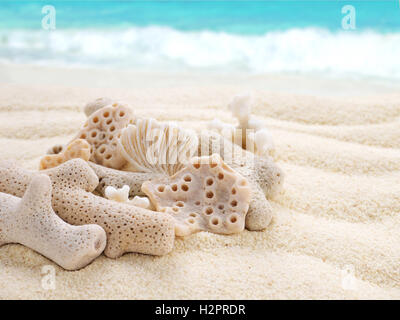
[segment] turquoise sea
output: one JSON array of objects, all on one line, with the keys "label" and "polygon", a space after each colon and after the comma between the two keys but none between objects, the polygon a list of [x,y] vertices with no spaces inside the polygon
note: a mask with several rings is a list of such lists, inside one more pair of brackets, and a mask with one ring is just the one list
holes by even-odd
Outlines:
[{"label": "turquoise sea", "polygon": [[[149,1],[83,0],[56,1],[0,0],[0,61],[6,62],[74,66],[91,66],[121,68],[169,70],[189,70],[240,71],[256,73],[275,72],[341,74],[396,79],[400,78],[400,1],[351,1],[249,1]],[[42,19],[47,15],[41,11],[45,5],[52,5],[55,10],[55,30],[45,30],[42,26]],[[354,29],[343,28],[342,20],[350,13],[342,7],[350,5],[354,8]]]}]

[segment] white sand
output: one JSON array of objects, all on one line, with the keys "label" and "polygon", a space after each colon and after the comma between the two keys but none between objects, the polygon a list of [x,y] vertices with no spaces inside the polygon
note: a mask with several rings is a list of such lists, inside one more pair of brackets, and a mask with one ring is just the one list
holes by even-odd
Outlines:
[{"label": "white sand", "polygon": [[[69,141],[85,119],[81,109],[85,102],[100,96],[112,96],[130,102],[138,115],[155,117],[161,120],[179,120],[186,126],[202,127],[204,121],[217,117],[227,121],[235,121],[225,108],[233,94],[251,91],[256,99],[255,112],[271,130],[276,142],[276,158],[286,173],[285,191],[273,200],[276,215],[273,224],[264,232],[246,232],[233,236],[221,236],[203,232],[176,242],[174,252],[164,257],[154,257],[130,253],[115,261],[102,256],[85,269],[69,273],[56,266],[56,291],[46,291],[41,286],[41,267],[52,262],[22,245],[7,245],[0,248],[0,299],[40,298],[77,299],[90,298],[169,299],[237,299],[303,298],[308,299],[365,299],[400,299],[400,94],[394,94],[396,88],[391,84],[329,79],[321,80],[291,76],[250,76],[164,75],[94,70],[68,70],[20,66],[0,66],[0,159],[15,159],[26,168],[37,168],[39,159],[51,145]],[[342,285],[346,265],[355,269],[355,282],[351,290],[345,290]]]}]

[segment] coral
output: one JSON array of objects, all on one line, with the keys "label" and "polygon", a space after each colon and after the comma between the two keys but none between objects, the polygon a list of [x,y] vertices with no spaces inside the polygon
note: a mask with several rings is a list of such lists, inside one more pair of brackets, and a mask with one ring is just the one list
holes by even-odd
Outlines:
[{"label": "coral", "polygon": [[146,197],[135,196],[132,200],[129,200],[129,191],[130,189],[128,185],[125,185],[121,188],[115,188],[112,186],[107,186],[105,189],[105,197],[110,200],[114,200],[115,201],[133,205],[143,208],[147,209],[151,209],[153,207],[151,207],[149,199]]},{"label": "coral", "polygon": [[57,166],[69,160],[76,158],[80,158],[86,161],[88,161],[90,157],[90,147],[89,143],[85,140],[81,139],[76,139],[71,142],[66,148],[56,154],[47,155],[42,158],[39,166],[39,170],[49,169]]},{"label": "coral", "polygon": [[146,197],[135,196],[131,201],[130,199],[130,203],[133,205],[147,209],[152,210],[153,208],[150,202],[150,200]]},{"label": "coral", "polygon": [[150,172],[129,172],[117,170],[109,168],[89,162],[88,161],[89,166],[93,169],[99,179],[99,183],[96,188],[96,192],[102,196],[106,196],[105,189],[109,186],[116,188],[121,188],[125,185],[129,185],[129,197],[132,198],[135,196],[144,196],[145,194],[141,191],[141,187],[143,182],[164,177],[164,175]]},{"label": "coral", "polygon": [[65,146],[61,144],[56,144],[58,145],[55,145],[47,150],[46,154],[52,155],[53,154],[58,154],[64,150]]},{"label": "coral", "polygon": [[88,117],[95,112],[100,109],[104,107],[112,104],[117,102],[116,100],[106,97],[102,97],[87,103],[84,107],[84,112],[86,115]]},{"label": "coral", "polygon": [[251,108],[252,100],[249,94],[244,95],[238,95],[234,97],[232,101],[228,106],[232,113],[238,119],[238,126],[236,127],[230,124],[222,122],[218,119],[214,119],[207,123],[207,128],[220,134],[227,138],[231,139],[233,142],[239,145],[244,149],[253,152],[259,156],[268,156],[273,155],[275,148],[271,134],[267,129],[263,127],[263,122],[251,115]]},{"label": "coral", "polygon": [[[113,258],[119,257],[126,252],[135,252],[156,255],[162,255],[171,251],[174,243],[174,221],[168,214],[157,213],[138,207],[108,200],[92,194],[99,181],[96,175],[86,162],[81,159],[72,159],[57,167],[41,171],[49,176],[53,185],[52,205],[56,213],[65,221],[73,225],[96,224],[102,227],[107,232],[107,244],[104,252],[106,256]],[[0,192],[21,196],[36,173],[20,168],[5,162],[4,167],[0,167]]]},{"label": "coral", "polygon": [[[217,153],[234,169],[248,179],[252,192],[252,197],[246,219],[246,228],[250,230],[261,230],[266,228],[270,223],[272,216],[272,209],[267,198],[271,198],[279,192],[283,186],[284,174],[280,168],[268,157],[259,157],[248,151],[244,150],[238,145],[232,143],[230,139],[226,139],[217,133],[209,131],[204,131],[199,136],[199,140],[198,155],[209,155],[213,153]],[[166,178],[165,175],[152,173],[126,172],[115,170],[88,162],[100,179],[100,182],[96,190],[99,194],[104,195],[106,185],[120,188],[124,185],[129,185],[130,189],[130,197],[137,195],[141,196],[145,194],[141,191],[141,185],[146,181],[159,181]]]},{"label": "coral", "polygon": [[32,177],[30,184],[28,186],[22,199],[5,193],[0,193],[0,245],[8,243],[18,243],[26,246],[40,253],[53,261],[65,269],[70,270],[76,270],[85,266],[91,262],[102,253],[106,245],[106,233],[99,225],[93,225],[73,226],[66,223],[55,214],[51,206],[51,182],[48,176],[39,174]]},{"label": "coral", "polygon": [[246,179],[224,163],[219,155],[215,154],[210,156],[192,158],[189,164],[170,178],[143,183],[142,190],[150,199],[157,211],[167,212],[177,220],[175,232],[179,236],[185,236],[203,230],[221,234],[230,234],[237,233],[243,230],[251,196],[251,191]]},{"label": "coral", "polygon": [[107,199],[112,200],[119,202],[128,202],[129,200],[129,187],[128,185],[124,185],[122,188],[115,188],[112,186],[107,186],[105,190],[105,195]]},{"label": "coral", "polygon": [[231,132],[232,134],[235,130],[235,126],[231,124],[223,122],[220,120],[216,118],[212,119],[214,120],[208,122],[207,125],[207,127],[208,129],[216,131],[220,133],[224,131],[224,132],[229,133]]},{"label": "coral", "polygon": [[119,151],[128,163],[124,170],[129,171],[164,173],[168,175],[172,175],[178,171],[184,166],[197,150],[197,135],[193,131],[183,129],[175,125],[168,123],[160,123],[153,119],[137,119],[135,125],[130,125],[126,128],[122,130],[120,139],[118,141]]},{"label": "coral", "polygon": [[260,129],[260,130],[253,132],[251,132],[247,133],[247,150],[254,150],[255,153],[260,156],[267,156],[274,153],[275,148],[274,143],[272,137],[270,133],[267,129]]},{"label": "coral", "polygon": [[246,228],[250,230],[261,230],[266,228],[270,222],[272,217],[272,211],[269,203],[265,196],[272,197],[281,190],[283,183],[284,175],[281,169],[268,157],[259,157],[250,152],[243,149],[238,145],[233,143],[219,134],[211,131],[202,131],[199,135],[199,147],[198,154],[204,156],[216,153],[220,155],[226,163],[248,180],[252,191],[252,198],[246,218]]},{"label": "coral", "polygon": [[86,139],[91,146],[91,154],[90,161],[109,167],[117,169],[121,169],[126,163],[126,161],[117,149],[117,142],[122,129],[126,127],[130,123],[134,123],[134,115],[128,105],[119,103],[114,103],[96,111],[88,117],[83,127],[75,138]]},{"label": "coral", "polygon": [[239,121],[239,127],[242,128],[249,128],[248,123],[250,118],[251,110],[251,98],[250,94],[246,94],[242,95],[236,95],[228,106],[232,113]]},{"label": "coral", "polygon": [[272,137],[268,130],[264,128],[262,122],[251,115],[251,108],[252,100],[250,94],[236,95],[228,106],[232,113],[238,120],[239,124],[237,129],[241,130],[239,132],[242,141],[241,146],[245,149],[253,152],[260,156],[267,156],[273,153],[274,149],[274,145]]}]

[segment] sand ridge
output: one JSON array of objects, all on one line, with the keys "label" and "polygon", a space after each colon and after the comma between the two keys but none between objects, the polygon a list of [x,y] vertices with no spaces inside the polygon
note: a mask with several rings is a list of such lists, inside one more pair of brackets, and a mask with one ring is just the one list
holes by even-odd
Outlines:
[{"label": "sand ridge", "polygon": [[[398,95],[383,94],[373,98],[315,97],[304,94],[275,93],[257,88],[253,91],[256,101],[255,112],[271,130],[276,142],[276,159],[286,173],[285,189],[272,202],[276,215],[270,228],[263,232],[245,231],[238,235],[224,236],[203,232],[176,242],[174,251],[163,258],[130,253],[116,260],[102,256],[89,266],[77,272],[67,272],[56,266],[56,291],[47,291],[41,288],[41,267],[52,262],[29,249],[19,245],[6,245],[0,248],[0,299],[27,298],[75,299],[92,298],[169,299],[237,299],[280,299],[287,298],[324,299],[400,299],[400,217],[400,130],[400,100]],[[155,117],[160,120],[174,120],[186,127],[201,127],[214,117],[234,122],[226,107],[232,96],[243,89],[239,84],[203,85],[197,87],[186,84],[178,89],[159,85],[152,88],[150,82],[140,90],[125,89],[83,88],[56,85],[48,86],[17,84],[0,85],[0,160],[15,159],[27,169],[36,169],[40,158],[51,145],[67,142],[77,131],[85,119],[82,108],[87,101],[105,95],[119,97],[133,105],[137,114]],[[355,269],[356,285],[351,291],[343,288],[343,270],[349,265]]]}]

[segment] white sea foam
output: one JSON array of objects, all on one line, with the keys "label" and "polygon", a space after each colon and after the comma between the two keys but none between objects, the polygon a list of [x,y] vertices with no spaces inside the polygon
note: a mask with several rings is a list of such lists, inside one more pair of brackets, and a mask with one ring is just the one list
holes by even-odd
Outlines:
[{"label": "white sea foam", "polygon": [[355,32],[332,32],[320,29],[293,29],[281,32],[275,31],[260,35],[241,35],[207,31],[196,32],[180,31],[164,27],[145,27],[120,30],[58,30],[51,32],[42,30],[32,31],[0,31],[0,58],[13,62],[91,66],[101,66],[143,68],[203,68],[218,70],[248,71],[257,73],[272,72],[325,72],[335,74],[349,74],[396,78],[400,78],[400,33],[390,33],[384,34],[371,31]]}]

